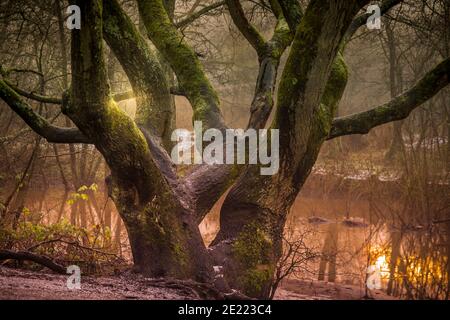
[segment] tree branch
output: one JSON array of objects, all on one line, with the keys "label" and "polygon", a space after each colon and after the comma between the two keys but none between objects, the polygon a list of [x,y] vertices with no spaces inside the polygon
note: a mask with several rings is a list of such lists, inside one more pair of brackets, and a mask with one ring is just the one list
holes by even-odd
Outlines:
[{"label": "tree branch", "polygon": [[39,102],[52,104],[56,104],[61,105],[63,100],[59,98],[49,97],[37,94],[23,90],[13,84],[9,81],[8,80],[4,80],[7,85],[13,89],[17,93],[22,96]]},{"label": "tree branch", "polygon": [[450,77],[450,58],[447,58],[424,76],[416,85],[406,92],[387,103],[367,111],[362,112],[355,114],[334,119],[328,139],[332,139],[340,136],[354,134],[365,134],[375,127],[389,122],[401,120],[407,118],[411,112],[436,94],[442,89],[448,85]]},{"label": "tree branch", "polygon": [[[35,101],[44,103],[62,105],[63,101],[62,99],[54,97],[50,97],[41,95],[26,91],[18,87],[7,80],[4,80],[7,85],[11,88],[17,93],[22,96]],[[131,89],[127,91],[113,94],[113,98],[115,102],[119,102],[136,97]]]},{"label": "tree branch", "polygon": [[[346,33],[343,41],[344,43],[348,42],[357,30],[366,23],[368,18],[373,14],[371,13],[365,13],[358,16],[353,20]],[[380,11],[381,15],[385,14],[385,13],[398,4],[404,1],[402,0],[384,0],[381,5],[380,7]]]},{"label": "tree branch", "polygon": [[174,24],[178,28],[184,28],[196,20],[205,15],[218,8],[222,7],[225,3],[227,1],[219,1],[210,5],[206,6],[185,18]]},{"label": "tree branch", "polygon": [[[61,98],[51,97],[40,95],[33,92],[29,92],[20,88],[14,84],[6,78],[10,72],[20,70],[18,69],[13,69],[5,70],[0,64],[0,74],[4,77],[3,81],[12,89],[17,93],[22,96],[35,101],[44,103],[62,105],[63,101]],[[114,94],[113,99],[118,102],[129,99],[134,97],[134,94],[132,90],[128,91]]]},{"label": "tree branch", "polygon": [[0,96],[8,105],[12,110],[22,118],[33,131],[44,138],[49,142],[54,143],[91,143],[78,128],[63,128],[50,124],[46,119],[34,112],[34,110],[25,102],[19,96],[4,80],[0,80]]},{"label": "tree branch", "polygon": [[282,10],[284,16],[289,26],[290,29],[294,34],[297,27],[303,15],[303,13],[299,3],[298,0],[278,0],[278,2]]},{"label": "tree branch", "polygon": [[[146,204],[157,194],[170,194],[167,190],[167,185],[154,162],[146,140],[135,121],[122,110],[117,105],[111,98],[106,65],[103,49],[103,27],[109,27],[103,25],[102,16],[105,11],[101,0],[75,0],[75,4],[81,8],[81,29],[72,29],[71,46],[72,87],[71,100],[69,104],[64,104],[64,111],[86,136],[93,140],[96,147],[106,160],[111,171],[113,184],[122,185],[123,190],[132,189],[136,191],[126,195],[128,201],[141,204]],[[124,201],[123,194],[114,194],[115,201]],[[122,218],[125,212],[121,211]]]},{"label": "tree branch", "polygon": [[261,34],[251,24],[246,17],[243,9],[239,1],[240,0],[226,0],[227,6],[232,19],[234,23],[239,30],[257,52],[260,57],[262,55],[266,47],[266,42]]},{"label": "tree branch", "polygon": [[[293,39],[293,34],[290,30],[286,22],[282,13],[278,12],[278,19],[273,36],[268,42],[263,44],[264,48],[258,53],[259,59],[259,68],[255,91],[252,103],[250,109],[251,113],[248,124],[248,128],[259,129],[264,128],[273,108],[274,103],[273,98],[276,83],[278,67],[281,56]],[[211,165],[202,165],[197,167],[189,174],[184,178],[184,182],[189,186],[198,217],[198,221],[200,222],[220,197],[232,184],[239,176],[246,166],[239,166],[227,165],[223,166]],[[273,0],[272,7],[276,6],[276,0]]]},{"label": "tree branch", "polygon": [[[109,46],[120,63],[128,78],[132,87],[137,106],[135,121],[140,125],[152,130],[156,134],[163,139],[164,145],[167,147],[171,146],[170,135],[173,129],[175,111],[169,91],[169,85],[163,70],[156,56],[120,5],[117,0],[110,0],[103,3],[103,36]],[[125,93],[120,98],[132,97]]]},{"label": "tree branch", "polygon": [[219,98],[211,83],[207,77],[199,60],[195,53],[186,41],[183,36],[171,21],[163,5],[161,0],[138,0],[138,8],[149,37],[157,48],[168,62],[175,73],[179,84],[186,93],[188,99],[192,106],[194,112],[193,119],[203,121],[204,128],[210,128],[225,129],[226,125],[219,107]]},{"label": "tree branch", "polygon": [[12,72],[16,71],[21,70],[21,72],[30,72],[43,76],[41,73],[35,71],[29,70],[31,71],[12,68],[14,69],[5,70],[2,65],[0,65],[0,74],[3,78],[3,81],[11,88],[20,95],[33,100],[44,103],[55,104],[62,104],[62,99],[55,98],[43,96],[32,92],[28,92],[19,88],[8,80],[7,79],[8,75]]},{"label": "tree branch", "polygon": [[[278,67],[281,56],[293,39],[293,34],[290,30],[281,12],[279,14],[273,37],[268,42],[264,44],[264,50],[259,53],[259,68],[253,100],[250,109],[251,113],[248,124],[248,128],[259,129],[264,128],[273,108],[274,103],[273,98],[276,83]],[[198,217],[198,221],[200,222],[220,197],[232,184],[239,176],[246,166],[221,165],[200,165],[184,178],[184,182],[189,186]]]},{"label": "tree branch", "polygon": [[19,251],[17,252],[9,250],[0,250],[0,261],[9,259],[20,260],[26,260],[31,261],[44,266],[60,274],[66,274],[66,268],[60,264],[56,263],[49,258],[45,256],[25,251]]},{"label": "tree branch", "polygon": [[117,94],[113,94],[113,100],[116,102],[118,102],[130,99],[135,98],[135,94],[134,94],[133,90],[128,90],[128,91],[116,93]]}]

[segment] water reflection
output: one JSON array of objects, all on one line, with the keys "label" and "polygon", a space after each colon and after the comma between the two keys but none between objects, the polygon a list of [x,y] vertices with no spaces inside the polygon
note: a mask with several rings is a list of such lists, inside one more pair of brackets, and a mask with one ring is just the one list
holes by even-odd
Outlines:
[{"label": "water reflection", "polygon": [[[304,280],[317,280],[358,286],[365,290],[367,278],[367,268],[374,265],[380,273],[382,290],[397,297],[409,299],[447,299],[449,288],[445,223],[427,226],[417,226],[405,225],[401,227],[395,227],[378,219],[372,219],[368,213],[370,205],[366,200],[353,201],[350,209],[344,200],[319,201],[314,199],[298,197],[289,217],[287,229],[293,231],[294,237],[309,233],[305,240],[307,245],[318,253],[317,258],[307,262],[308,266],[289,277]],[[218,213],[219,203],[216,208],[203,222],[200,227],[207,244],[213,239],[219,228]],[[337,213],[341,207],[343,212],[347,209],[347,214]]]}]

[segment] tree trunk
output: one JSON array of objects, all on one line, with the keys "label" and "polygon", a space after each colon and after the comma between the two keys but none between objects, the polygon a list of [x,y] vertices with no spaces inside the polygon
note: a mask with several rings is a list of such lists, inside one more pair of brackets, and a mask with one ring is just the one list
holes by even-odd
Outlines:
[{"label": "tree trunk", "polygon": [[318,280],[322,281],[325,280],[326,268],[328,264],[328,282],[335,282],[336,278],[336,262],[338,246],[338,227],[335,223],[329,226],[324,243],[320,260],[319,269],[319,273]]},{"label": "tree trunk", "polygon": [[395,231],[391,233],[391,255],[389,265],[389,278],[387,290],[387,294],[391,295],[393,292],[394,287],[395,275],[398,263],[398,261],[400,254],[400,249],[401,245],[402,235],[400,232],[395,232]]},{"label": "tree trunk", "polygon": [[[389,68],[390,86],[390,90],[391,98],[394,98],[402,92],[402,70],[400,66],[398,61],[397,48],[395,37],[390,23],[386,23],[386,28],[388,51]],[[395,161],[402,153],[404,149],[404,144],[402,132],[403,121],[397,121],[392,124],[393,130],[391,144],[388,151],[385,156],[385,159],[389,161]]]},{"label": "tree trunk", "polygon": [[189,278],[206,282],[213,282],[213,268],[198,228],[196,217],[192,211],[183,186],[179,183],[168,155],[158,137],[154,137],[154,131],[146,128],[146,124],[142,123],[140,127],[120,109],[111,97],[106,65],[103,55],[102,22],[102,7],[99,1],[74,1],[81,9],[81,29],[72,29],[72,68],[73,82],[69,103],[64,105],[63,112],[67,114],[85,136],[89,138],[105,159],[111,171],[108,188],[128,232],[136,270],[150,277],[162,277]]},{"label": "tree trunk", "polygon": [[116,250],[117,254],[122,255],[121,235],[122,229],[122,221],[120,217],[120,215],[117,215],[115,226],[114,238],[113,238],[115,250]]},{"label": "tree trunk", "polygon": [[79,202],[79,209],[80,227],[82,228],[86,228],[88,227],[88,223],[86,206],[86,202],[87,201],[81,200]]},{"label": "tree trunk", "polygon": [[180,205],[175,195],[171,195],[162,201],[155,198],[145,203],[137,205],[131,200],[128,187],[116,185],[113,198],[127,230],[133,255],[135,270],[148,276],[157,277],[191,278],[202,282],[212,282],[212,266],[197,224],[191,212]]},{"label": "tree trunk", "polygon": [[389,161],[395,161],[401,155],[403,150],[404,150],[404,142],[402,134],[402,131],[403,121],[397,121],[392,124],[393,131],[392,132],[392,140],[388,151],[385,156],[385,159]]},{"label": "tree trunk", "polygon": [[[277,262],[281,255],[282,238],[286,218],[290,208],[314,165],[320,149],[328,134],[337,105],[340,100],[347,81],[347,72],[343,58],[339,51],[340,40],[358,7],[355,2],[350,1],[331,4],[315,2],[310,4],[303,19],[307,21],[321,21],[306,28],[300,24],[291,47],[296,54],[288,58],[279,87],[277,111],[272,128],[280,128],[280,171],[272,176],[261,176],[258,166],[249,166],[230,191],[222,207],[220,219],[220,230],[216,238],[212,243],[215,264],[223,266],[225,277],[231,287],[241,289],[245,294],[258,298],[268,298]],[[324,46],[320,39],[334,33],[335,39]],[[329,60],[328,68],[326,63],[317,69],[318,65],[311,64],[317,59]],[[307,83],[297,87],[297,79],[304,76]],[[296,123],[294,119],[301,119],[302,124]],[[307,46],[303,41],[312,41]],[[304,44],[301,48],[297,47],[300,43]],[[297,76],[290,77],[291,73]]]}]

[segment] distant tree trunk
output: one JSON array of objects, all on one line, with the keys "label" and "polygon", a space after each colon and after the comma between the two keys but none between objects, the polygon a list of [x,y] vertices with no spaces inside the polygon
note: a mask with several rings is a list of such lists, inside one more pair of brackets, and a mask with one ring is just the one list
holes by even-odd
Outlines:
[{"label": "distant tree trunk", "polygon": [[119,255],[122,255],[121,235],[122,227],[122,221],[120,217],[120,215],[117,215],[115,226],[115,231],[113,240],[115,245],[116,251]]},{"label": "distant tree trunk", "polygon": [[64,212],[64,207],[65,209],[67,199],[68,199],[70,187],[65,174],[63,166],[62,166],[60,157],[58,147],[55,143],[53,146],[53,150],[55,155],[56,162],[63,182],[64,188],[64,192],[60,207],[58,211],[57,223],[58,222],[59,222],[63,216]]},{"label": "distant tree trunk", "polygon": [[104,193],[104,198],[106,202],[105,208],[104,211],[104,221],[105,227],[109,228],[111,232],[111,237],[113,237],[112,230],[112,222],[113,204],[109,194],[108,187],[106,183],[106,181],[110,175],[109,170],[106,163],[104,163],[104,178],[105,182]]},{"label": "distant tree trunk", "polygon": [[112,224],[112,205],[108,198],[105,199],[106,203],[104,215],[104,226],[105,228],[109,228],[109,230],[111,230]]},{"label": "distant tree trunk", "polygon": [[[392,28],[391,23],[386,23],[386,28],[388,51],[389,68],[390,90],[391,98],[394,98],[402,92],[402,70],[399,64],[397,50],[397,46],[394,34]],[[399,155],[401,155],[404,148],[404,142],[402,132],[403,121],[395,121],[392,125],[393,128],[391,144],[388,151],[385,156],[385,159],[389,161],[393,161],[397,159]]]},{"label": "distant tree trunk", "polygon": [[[30,158],[29,164],[23,173],[24,177],[21,181],[17,192],[16,196],[9,207],[9,208],[12,213],[13,220],[12,221],[12,229],[15,230],[17,229],[20,218],[24,210],[29,192],[29,184],[35,168],[36,158],[39,151],[39,146],[36,146]],[[39,138],[36,140],[40,140]]]},{"label": "distant tree trunk", "polygon": [[70,214],[70,223],[75,226],[76,225],[77,225],[78,212],[79,204],[78,202],[74,202],[76,203],[72,204]]},{"label": "distant tree trunk", "polygon": [[[55,6],[56,14],[58,21],[58,30],[59,42],[61,50],[61,61],[60,68],[62,73],[63,89],[68,91],[69,87],[69,79],[67,69],[69,65],[68,60],[66,40],[64,20],[61,3],[62,3],[62,0],[55,0]],[[79,184],[78,179],[77,166],[76,145],[72,144],[68,144],[69,156],[70,159],[71,177],[72,186],[77,189]],[[71,224],[76,225],[76,220],[78,212],[78,206],[75,204],[70,207],[70,220]],[[69,117],[65,116],[65,125],[68,127],[72,126],[72,124]],[[64,194],[69,193],[69,189],[66,189]]]},{"label": "distant tree trunk", "polygon": [[[78,184],[76,188],[77,193],[79,188],[88,184],[87,167],[87,163],[89,155],[88,152],[88,144],[83,144],[80,151],[80,159],[78,169],[79,178],[78,180]],[[86,206],[86,201],[82,199],[77,200],[78,204],[78,212],[80,224],[81,228],[86,228],[88,225],[88,220]]]},{"label": "distant tree trunk", "polygon": [[401,232],[397,232],[394,230],[391,234],[391,254],[389,264],[389,277],[387,289],[387,294],[392,295],[394,291],[394,285],[400,252],[402,238],[402,234]]},{"label": "distant tree trunk", "polygon": [[82,200],[80,200],[79,203],[79,207],[80,223],[80,227],[85,228],[87,228],[88,224],[87,218],[86,201]]},{"label": "distant tree trunk", "polygon": [[402,151],[404,148],[404,142],[402,134],[403,121],[397,121],[392,124],[392,140],[388,151],[385,156],[385,159],[389,161],[393,161],[399,157],[402,153]]},{"label": "distant tree trunk", "polygon": [[60,207],[58,211],[58,217],[56,222],[60,222],[64,214],[64,211],[69,194],[68,189],[65,188],[64,195],[63,195]]},{"label": "distant tree trunk", "polygon": [[331,224],[328,229],[326,235],[320,259],[318,280],[322,281],[325,280],[326,268],[328,264],[328,276],[327,278],[328,282],[335,282],[336,278],[337,270],[336,263],[338,248],[339,231],[337,224]]}]

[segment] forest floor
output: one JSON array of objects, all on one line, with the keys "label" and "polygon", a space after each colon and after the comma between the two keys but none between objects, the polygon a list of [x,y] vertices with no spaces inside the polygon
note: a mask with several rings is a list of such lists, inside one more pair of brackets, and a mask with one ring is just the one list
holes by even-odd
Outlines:
[{"label": "forest floor", "polygon": [[[125,299],[138,300],[146,300],[199,299],[198,295],[187,287],[177,286],[168,287],[164,285],[148,284],[144,278],[135,275],[127,274],[116,276],[88,276],[82,277],[80,290],[69,290],[66,285],[67,277],[62,275],[8,268],[0,266],[0,300],[12,299],[17,300],[121,300]],[[360,287],[315,281],[287,280],[277,292],[275,299],[300,300],[331,300],[335,299],[346,300],[352,300],[361,299],[364,295],[364,289]],[[371,295],[376,299],[388,299],[392,298],[379,291],[374,291]]]}]

